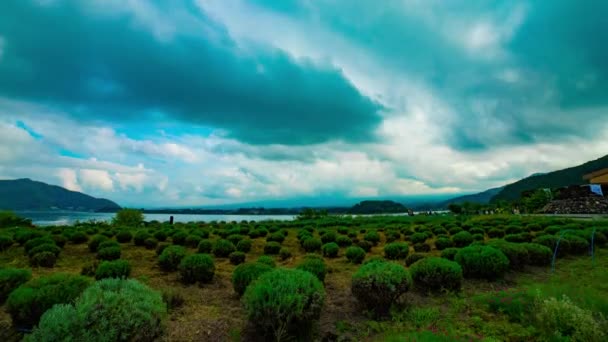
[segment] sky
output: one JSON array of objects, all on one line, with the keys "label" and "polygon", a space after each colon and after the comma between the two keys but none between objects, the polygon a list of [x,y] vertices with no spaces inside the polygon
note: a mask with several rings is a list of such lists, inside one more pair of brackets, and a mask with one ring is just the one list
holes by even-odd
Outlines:
[{"label": "sky", "polygon": [[0,179],[30,178],[113,200],[125,206],[204,206],[299,198],[324,198],[343,199],[422,195],[452,195],[475,192],[502,185],[530,175],[576,165],[608,154],[608,1],[538,0],[534,1],[502,0],[293,0],[201,0],[179,1],[102,0],[8,0],[0,2]]}]

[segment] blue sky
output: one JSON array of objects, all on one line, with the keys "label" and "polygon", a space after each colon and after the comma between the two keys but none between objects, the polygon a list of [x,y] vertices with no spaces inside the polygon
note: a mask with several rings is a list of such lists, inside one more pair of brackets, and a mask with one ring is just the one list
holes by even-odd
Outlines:
[{"label": "blue sky", "polygon": [[608,2],[543,1],[335,0],[302,1],[238,0],[159,1],[117,0],[100,1],[25,0],[0,2],[0,179],[28,177],[114,200],[124,205],[163,206],[211,205],[268,200],[319,197],[343,199],[366,197],[455,194],[487,189],[539,172],[570,166],[608,153],[608,35]]}]

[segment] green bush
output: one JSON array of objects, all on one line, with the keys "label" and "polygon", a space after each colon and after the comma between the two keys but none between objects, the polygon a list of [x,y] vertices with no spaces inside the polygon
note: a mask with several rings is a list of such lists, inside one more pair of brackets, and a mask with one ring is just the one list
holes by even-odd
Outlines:
[{"label": "green bush", "polygon": [[31,270],[27,269],[6,268],[2,268],[0,271],[0,305],[4,304],[8,296],[14,289],[30,280],[32,275]]},{"label": "green bush", "polygon": [[250,252],[250,251],[252,247],[252,240],[248,239],[243,239],[237,242],[236,249],[241,252],[246,253]]},{"label": "green bush", "polygon": [[246,257],[245,253],[239,251],[235,251],[230,254],[229,257],[230,262],[234,265],[238,265],[244,262],[246,258]]},{"label": "green bush", "polygon": [[314,238],[309,238],[304,240],[302,245],[305,251],[309,253],[315,252],[320,250],[322,246],[322,242],[320,239]]},{"label": "green bush", "polygon": [[160,256],[165,249],[171,245],[168,243],[159,243],[156,249],[155,250],[155,254],[158,256]]},{"label": "green bush", "polygon": [[343,235],[341,235],[336,238],[336,243],[341,247],[347,247],[352,245],[352,241],[351,238],[348,237]]},{"label": "green bush", "polygon": [[131,267],[130,263],[126,260],[115,260],[111,261],[104,261],[100,263],[96,270],[95,275],[95,279],[116,278],[128,278],[131,273]]},{"label": "green bush", "polygon": [[469,245],[473,242],[473,238],[472,234],[466,231],[462,231],[452,236],[452,241],[454,242],[454,246],[457,247],[464,247]]},{"label": "green bush", "polygon": [[46,342],[59,341],[134,341],[142,342],[156,340],[164,333],[167,308],[163,300],[161,294],[134,280],[112,279],[106,279],[97,282],[86,290],[73,306],[64,304],[55,306],[43,315],[39,325],[30,336],[26,337],[26,341]]},{"label": "green bush", "polygon": [[202,239],[201,237],[193,234],[191,234],[187,236],[184,241],[185,246],[193,248],[197,248],[199,244]]},{"label": "green bush", "polygon": [[70,236],[69,240],[74,244],[80,244],[84,243],[88,241],[88,236],[84,233],[80,231],[76,231]]},{"label": "green bush", "polygon": [[179,265],[179,269],[182,282],[188,284],[192,284],[197,282],[208,283],[213,279],[215,272],[215,265],[212,257],[208,254],[196,254],[185,257]]},{"label": "green bush", "polygon": [[173,234],[171,238],[174,245],[182,245],[182,247],[185,243],[186,239],[188,236],[185,232],[181,231],[178,231]]},{"label": "green bush", "polygon": [[158,240],[156,238],[152,237],[149,237],[145,239],[143,244],[145,248],[151,250],[156,248],[158,244]]},{"label": "green bush", "polygon": [[277,269],[263,274],[248,287],[243,297],[243,301],[249,322],[254,326],[256,333],[262,335],[265,340],[283,340],[292,337],[301,340],[313,340],[312,332],[320,317],[325,297],[325,292],[323,286],[316,277],[307,272],[291,269]]},{"label": "green bush", "polygon": [[393,260],[402,259],[406,258],[409,253],[409,245],[404,242],[394,242],[385,245],[384,250],[384,254],[386,259]]},{"label": "green bush", "polygon": [[43,236],[42,232],[30,229],[25,229],[21,228],[17,230],[16,230],[13,236],[14,240],[21,245],[25,245],[28,241]]},{"label": "green bush", "polygon": [[42,237],[37,237],[27,241],[24,245],[24,250],[27,255],[30,255],[30,251],[35,248],[41,245],[56,245],[54,241],[50,237],[46,236]]},{"label": "green bush", "polygon": [[206,239],[203,239],[199,242],[198,249],[198,253],[203,253],[203,254],[207,253],[207,254],[212,252],[213,248],[213,242],[212,244],[211,240]]},{"label": "green bush", "polygon": [[447,248],[453,247],[453,243],[451,239],[443,237],[439,238],[437,238],[437,240],[435,242],[436,249],[441,251]]},{"label": "green bush", "polygon": [[97,254],[97,258],[101,260],[106,260],[108,261],[120,259],[121,255],[121,251],[120,247],[104,247],[106,248],[99,249]]},{"label": "green bush", "polygon": [[424,233],[422,233],[418,232],[420,233],[415,233],[410,236],[409,238],[411,242],[415,244],[418,243],[424,243],[427,239],[428,238],[426,234]]},{"label": "green bush", "polygon": [[213,254],[217,257],[228,257],[232,252],[236,251],[236,247],[229,241],[224,239],[220,239],[215,242],[215,243],[213,247]]},{"label": "green bush", "polygon": [[276,232],[271,234],[267,237],[267,241],[270,242],[276,242],[280,244],[281,243],[285,240],[285,236],[281,233],[280,232]]},{"label": "green bush", "polygon": [[272,270],[274,268],[264,263],[256,262],[254,263],[245,263],[237,266],[233,272],[232,277],[232,281],[233,287],[236,293],[241,297],[251,282],[257,279],[264,273]]},{"label": "green bush", "polygon": [[265,264],[273,268],[276,267],[276,264],[274,259],[270,256],[266,255],[263,255],[259,257],[256,262]]},{"label": "green bush", "polygon": [[369,231],[371,232],[367,232],[364,236],[364,240],[369,242],[373,245],[376,245],[380,240],[380,236],[377,231]]},{"label": "green bush", "polygon": [[418,243],[413,246],[415,252],[428,252],[431,250],[431,246],[429,244],[425,243]]},{"label": "green bush", "polygon": [[461,287],[463,276],[463,272],[461,266],[456,262],[441,258],[435,257],[427,257],[416,262],[411,266],[410,270],[414,284],[417,288],[424,291],[459,290]]},{"label": "green bush", "polygon": [[297,269],[309,272],[316,276],[323,283],[327,272],[327,269],[323,258],[315,254],[309,254],[304,257],[301,263],[296,266],[296,270]]},{"label": "green bush", "polygon": [[9,296],[7,302],[7,310],[11,316],[14,326],[22,328],[30,328],[37,325],[42,314],[56,304],[64,304],[71,303],[89,286],[91,282],[89,278],[83,276],[57,273],[52,275],[31,280],[15,289]]},{"label": "green bush", "polygon": [[120,244],[118,242],[111,240],[106,240],[98,245],[97,249],[98,251],[105,248],[110,247],[116,247],[120,248]]},{"label": "green bush", "polygon": [[162,242],[166,241],[166,240],[168,236],[167,232],[163,230],[159,230],[159,231],[154,232],[153,237],[158,240],[156,241]]},{"label": "green bush", "polygon": [[375,261],[364,264],[352,277],[352,281],[351,290],[356,299],[361,303],[364,308],[374,313],[378,318],[387,315],[392,304],[404,293],[408,291],[412,283],[411,277],[408,271],[402,266],[391,262],[381,261]]},{"label": "green bush", "polygon": [[151,236],[147,231],[143,230],[139,230],[134,234],[133,241],[136,246],[145,246],[145,243],[146,239],[150,238]]},{"label": "green bush", "polygon": [[466,277],[477,278],[481,278],[491,280],[502,277],[509,267],[509,259],[498,249],[488,246],[469,246],[459,250],[455,257],[455,261],[463,267],[463,272]]},{"label": "green bush", "polygon": [[364,241],[359,241],[357,244],[357,246],[363,249],[366,253],[370,251],[372,249],[373,245],[371,242],[363,240]]},{"label": "green bush", "polygon": [[51,252],[45,251],[34,254],[30,259],[30,264],[33,266],[52,268],[55,265],[57,258],[55,254]]},{"label": "green bush", "polygon": [[291,258],[292,254],[289,248],[283,246],[279,252],[279,256],[282,261],[283,259],[283,261],[288,259]]},{"label": "green bush", "polygon": [[[589,251],[589,246],[590,246],[589,242],[585,239],[578,236],[572,235],[565,235],[563,239],[568,242],[568,246],[567,250],[569,254],[573,254],[578,255],[583,254]],[[560,249],[562,246],[560,241]]]},{"label": "green bush", "polygon": [[278,254],[281,248],[281,247],[280,243],[273,241],[269,241],[268,243],[267,241],[264,247],[264,254],[270,255],[274,255]]},{"label": "green bush", "polygon": [[185,248],[181,246],[173,245],[168,247],[163,251],[159,257],[159,266],[165,271],[176,271],[180,263],[187,253]]},{"label": "green bush", "polygon": [[508,316],[511,322],[524,323],[529,323],[532,318],[532,314],[534,310],[534,297],[524,291],[501,291],[494,294],[489,295],[488,303],[489,310],[494,313],[499,313]]},{"label": "green bush", "polygon": [[351,246],[351,247],[346,248],[345,255],[348,261],[352,263],[359,264],[365,259],[366,254],[365,250],[360,247],[356,246]]},{"label": "green bush", "polygon": [[333,258],[338,256],[339,248],[338,244],[334,242],[330,242],[325,244],[322,246],[322,252],[324,256],[329,258]]},{"label": "green bush", "polygon": [[116,235],[116,240],[120,243],[130,243],[133,237],[132,233],[130,231],[126,231],[122,230],[124,231],[119,231]]},{"label": "green bush", "polygon": [[488,231],[488,237],[493,238],[501,238],[505,236],[505,231],[501,229],[497,228],[493,228]]},{"label": "green bush", "polygon": [[553,297],[541,301],[537,304],[536,315],[537,324],[542,332],[548,339],[558,341],[564,341],[597,342],[606,341],[605,322],[600,323],[595,319],[592,311],[583,309],[575,305],[568,297],[564,296],[560,300]]},{"label": "green bush", "polygon": [[103,242],[109,240],[106,236],[98,234],[99,235],[95,235],[89,240],[88,247],[91,252],[96,253],[99,245]]},{"label": "green bush", "polygon": [[553,253],[548,247],[539,244],[531,243],[525,243],[521,245],[527,250],[528,256],[528,260],[530,265],[539,266],[547,266],[551,264]]},{"label": "green bush", "polygon": [[441,257],[449,260],[454,261],[456,255],[460,249],[458,248],[447,248],[441,252]]},{"label": "green bush", "polygon": [[406,266],[410,266],[419,260],[424,259],[426,256],[423,254],[418,253],[414,253],[410,255],[405,259]]},{"label": "green bush", "polygon": [[510,268],[516,270],[520,270],[529,263],[529,257],[527,249],[521,244],[507,242],[504,240],[492,240],[488,245],[497,249],[501,251],[509,260],[509,264]]},{"label": "green bush", "polygon": [[55,257],[58,257],[62,249],[53,243],[43,243],[45,244],[38,245],[28,251],[28,255],[30,258],[34,255],[43,252],[49,252],[55,255]]},{"label": "green bush", "polygon": [[332,242],[336,242],[337,236],[337,234],[333,231],[329,231],[327,232],[321,236],[321,240],[323,244],[327,244]]}]

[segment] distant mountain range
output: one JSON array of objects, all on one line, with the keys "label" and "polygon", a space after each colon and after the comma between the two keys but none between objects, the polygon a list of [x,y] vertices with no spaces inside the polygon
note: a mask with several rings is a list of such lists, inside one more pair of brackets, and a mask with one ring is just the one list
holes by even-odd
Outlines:
[{"label": "distant mountain range", "polygon": [[109,200],[96,198],[79,192],[71,191],[61,187],[27,179],[18,179],[16,180],[0,180],[0,210],[12,210],[16,211],[31,210],[62,210],[85,211],[115,211],[121,208],[118,204]]},{"label": "distant mountain range", "polygon": [[485,204],[491,203],[503,200],[508,201],[518,200],[521,196],[522,192],[543,188],[559,188],[571,185],[579,185],[586,184],[583,176],[590,173],[604,168],[608,168],[608,155],[598,159],[576,166],[564,169],[546,173],[536,173],[530,176],[505,186],[491,189],[475,194],[456,197],[441,203],[438,207],[446,207],[451,203],[460,204],[467,202]]}]

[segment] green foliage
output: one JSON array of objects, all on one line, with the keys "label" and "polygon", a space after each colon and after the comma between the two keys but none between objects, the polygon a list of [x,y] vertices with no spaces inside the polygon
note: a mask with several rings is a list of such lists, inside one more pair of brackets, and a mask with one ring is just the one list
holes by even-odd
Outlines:
[{"label": "green foliage", "polygon": [[463,272],[461,266],[456,262],[441,258],[435,257],[429,257],[420,260],[413,264],[410,270],[414,284],[417,288],[423,291],[430,291],[451,290],[449,291],[459,290],[461,287],[463,276]]},{"label": "green foliage", "polygon": [[193,248],[197,248],[199,244],[202,239],[201,237],[196,235],[191,234],[187,236],[184,242],[185,246],[191,247]]},{"label": "green foliage", "polygon": [[283,261],[288,259],[291,258],[292,254],[290,249],[286,247],[282,247],[280,251],[279,252],[279,256],[282,261],[283,259]]},{"label": "green foliage", "polygon": [[365,250],[360,247],[356,246],[351,246],[346,249],[345,254],[346,257],[349,262],[353,263],[358,264],[362,263],[365,258],[366,254]]},{"label": "green foliage", "polygon": [[292,337],[303,340],[312,340],[312,334],[319,319],[325,298],[325,292],[323,286],[316,277],[307,272],[291,269],[277,269],[263,274],[255,282],[248,287],[243,297],[243,301],[249,322],[255,327],[255,331],[266,338],[279,341]]},{"label": "green foliage", "polygon": [[314,238],[309,238],[305,240],[304,240],[302,245],[305,251],[309,253],[315,252],[320,250],[322,246],[322,242],[320,239]]},{"label": "green foliage", "polygon": [[438,237],[435,241],[435,246],[437,250],[443,250],[447,248],[453,247],[453,243],[451,239],[443,237],[439,238]]},{"label": "green foliage", "polygon": [[469,245],[473,242],[473,238],[472,234],[466,231],[462,231],[452,236],[452,242],[453,240],[455,246],[458,247],[464,247]]},{"label": "green foliage", "polygon": [[61,251],[61,247],[60,249],[55,243],[45,243],[36,246],[28,251],[28,255],[30,258],[34,255],[43,252],[47,252],[51,253],[56,257],[58,257]]},{"label": "green foliage", "polygon": [[24,226],[27,227],[32,225],[31,220],[20,217],[11,211],[0,211],[0,228],[8,228],[20,226]]},{"label": "green foliage", "polygon": [[30,257],[30,264],[33,266],[45,267],[50,268],[54,267],[55,263],[56,263],[57,257],[54,253],[46,251],[42,251],[42,252],[37,253]]},{"label": "green foliage", "polygon": [[98,234],[100,235],[95,235],[89,240],[88,247],[90,251],[94,253],[97,252],[98,246],[103,242],[109,240],[106,236],[102,235]]},{"label": "green foliage", "polygon": [[341,247],[347,247],[352,245],[352,239],[346,236],[341,235],[336,238],[336,243]]},{"label": "green foliage", "polygon": [[172,235],[172,240],[173,244],[178,245],[184,245],[187,237],[189,236],[184,232],[180,231],[178,231]]},{"label": "green foliage", "polygon": [[536,317],[537,324],[546,337],[561,340],[567,340],[583,342],[596,342],[605,341],[607,337],[605,331],[605,322],[602,316],[599,321],[595,319],[592,312],[588,310],[582,309],[574,304],[568,297],[564,296],[559,300],[553,297],[544,300],[540,300],[537,306]]},{"label": "green foliage", "polygon": [[132,233],[130,231],[122,230],[124,231],[119,231],[116,235],[116,240],[121,243],[130,243],[133,237]]},{"label": "green foliage", "polygon": [[246,258],[246,254],[242,252],[238,251],[237,251],[230,253],[229,257],[231,264],[236,265],[238,265],[244,262]]},{"label": "green foliage", "polygon": [[85,291],[74,305],[57,305],[43,315],[39,327],[25,340],[40,342],[63,341],[96,341],[100,342],[123,341],[136,341],[141,342],[157,340],[164,333],[167,308],[160,294],[135,280],[106,279],[97,282]]},{"label": "green foliage", "polygon": [[509,267],[509,259],[498,249],[488,246],[469,246],[459,250],[455,257],[455,261],[462,266],[465,277],[480,278],[491,280],[501,278],[508,269]]},{"label": "green foliage", "polygon": [[274,255],[278,254],[281,248],[281,247],[280,243],[273,241],[268,241],[264,246],[264,254],[270,255]]},{"label": "green foliage", "polygon": [[143,230],[139,230],[134,234],[133,241],[136,246],[145,246],[145,243],[146,239],[150,238],[151,236],[147,231]]},{"label": "green foliage", "polygon": [[213,244],[211,240],[206,239],[202,239],[199,243],[198,248],[198,253],[211,253],[213,249]]},{"label": "green foliage", "polygon": [[[569,254],[573,254],[578,255],[588,252],[590,246],[589,242],[585,239],[575,235],[570,235],[566,234],[563,239],[563,240],[567,241],[568,245],[567,250]],[[561,244],[563,241],[560,244],[560,248],[562,248]]]},{"label": "green foliage", "polygon": [[163,301],[166,305],[168,310],[172,310],[176,309],[180,307],[185,303],[185,299],[181,294],[180,292],[170,288],[166,289],[162,289],[162,297]]},{"label": "green foliage", "polygon": [[236,246],[235,248],[234,244],[227,240],[223,239],[218,239],[215,243],[213,247],[213,254],[217,257],[228,257],[232,252],[236,251]]},{"label": "green foliage", "polygon": [[429,244],[425,243],[418,243],[413,246],[415,252],[428,252],[431,250],[431,246]]},{"label": "green foliage", "polygon": [[528,254],[528,260],[530,265],[539,266],[547,266],[551,264],[553,253],[548,247],[539,244],[531,243],[526,243],[521,245],[527,250]]},{"label": "green foliage", "polygon": [[364,236],[364,240],[369,242],[373,244],[371,245],[376,245],[380,240],[380,236],[377,231],[368,231]]},{"label": "green foliage", "polygon": [[486,300],[489,308],[491,312],[505,314],[511,322],[524,323],[530,322],[534,309],[534,297],[524,291],[500,291],[487,296],[483,296],[482,299]]},{"label": "green foliage", "polygon": [[414,253],[410,255],[409,254],[405,261],[406,265],[407,266],[409,267],[410,266],[416,262],[427,257],[423,254],[419,253]]},{"label": "green foliage", "polygon": [[186,256],[187,252],[185,248],[181,246],[172,245],[168,247],[163,251],[159,257],[159,266],[165,271],[175,271],[178,267],[183,258]]},{"label": "green foliage", "polygon": [[381,317],[387,315],[391,306],[399,297],[410,289],[412,282],[409,272],[402,266],[395,263],[378,260],[364,264],[357,271],[352,277],[352,282],[351,289],[353,294],[362,305],[366,309],[374,313],[376,317]]},{"label": "green foliage", "polygon": [[138,227],[142,225],[144,221],[144,216],[142,212],[138,210],[132,209],[122,209],[118,211],[112,221],[113,225],[118,226],[134,227]]},{"label": "green foliage", "polygon": [[258,278],[264,273],[272,270],[274,268],[264,263],[257,262],[253,263],[245,263],[237,266],[233,272],[232,277],[232,281],[233,287],[236,293],[240,296],[242,296],[249,284]]},{"label": "green foliage", "polygon": [[145,239],[143,244],[147,250],[148,249],[151,250],[156,248],[158,244],[158,240],[156,238],[152,237],[149,237]]},{"label": "green foliage", "polygon": [[323,283],[327,272],[327,269],[323,258],[315,254],[309,254],[304,257],[301,263],[296,266],[297,269],[309,272],[316,276]]},{"label": "green foliage", "polygon": [[236,248],[237,250],[242,252],[244,253],[249,253],[252,247],[252,240],[250,239],[242,239],[237,243]]},{"label": "green foliage", "polygon": [[56,304],[71,303],[78,297],[91,282],[89,278],[82,276],[57,273],[52,275],[31,280],[20,286],[9,295],[7,302],[7,310],[12,318],[14,326],[28,328],[36,325],[44,312]]},{"label": "green foliage", "polygon": [[415,244],[418,243],[423,243],[427,240],[428,236],[424,233],[413,233],[409,238],[411,242]]},{"label": "green foliage", "polygon": [[367,241],[363,240],[365,241],[359,241],[357,244],[358,247],[362,248],[365,252],[369,252],[373,246],[373,245],[371,242]]},{"label": "green foliage", "polygon": [[449,260],[454,261],[456,255],[460,249],[458,248],[447,248],[441,252],[441,257]]},{"label": "green foliage", "polygon": [[179,270],[182,282],[188,284],[192,284],[197,282],[208,283],[213,279],[215,272],[215,265],[212,257],[208,254],[196,254],[185,257],[179,265]]},{"label": "green foliage", "polygon": [[11,236],[5,235],[0,235],[0,251],[4,251],[6,250],[14,244],[14,242]]},{"label": "green foliage", "polygon": [[321,240],[323,244],[327,244],[332,242],[336,242],[337,236],[337,234],[333,231],[329,231],[327,232],[321,236]]},{"label": "green foliage", "polygon": [[97,258],[101,260],[106,260],[108,261],[120,259],[121,255],[121,251],[120,247],[104,247],[106,248],[99,249],[97,254]]},{"label": "green foliage", "polygon": [[4,304],[8,296],[14,289],[30,280],[32,276],[31,270],[27,269],[6,268],[2,268],[0,271],[0,305]]},{"label": "green foliage", "polygon": [[507,242],[503,240],[492,240],[488,245],[497,249],[501,251],[509,260],[509,264],[510,268],[516,270],[520,270],[529,263],[529,258],[528,251],[524,245],[515,243]]},{"label": "green foliage", "polygon": [[43,233],[39,231],[31,229],[25,229],[21,228],[16,230],[13,236],[14,240],[21,245],[23,245],[30,240],[38,237],[42,237]]},{"label": "green foliage", "polygon": [[260,263],[265,264],[273,268],[276,267],[276,264],[274,260],[271,256],[265,255],[263,255],[259,257],[256,262]]},{"label": "green foliage", "polygon": [[339,249],[339,245],[334,242],[330,242],[325,244],[322,246],[322,252],[324,256],[329,258],[333,258],[338,256]]},{"label": "green foliage", "polygon": [[74,244],[79,244],[86,243],[88,240],[88,236],[84,233],[80,231],[76,231],[70,236],[69,240]]},{"label": "green foliage", "polygon": [[285,240],[285,236],[281,233],[280,232],[276,232],[271,234],[267,237],[267,241],[272,242],[276,242],[280,244],[281,243]]},{"label": "green foliage", "polygon": [[42,245],[55,245],[55,242],[50,237],[46,236],[42,237],[36,237],[29,240],[24,244],[24,250],[26,254],[30,255],[30,251],[36,247]]},{"label": "green foliage", "polygon": [[126,260],[114,260],[112,261],[104,261],[99,264],[95,273],[95,278],[99,280],[99,279],[112,278],[128,278],[131,273],[131,267],[130,263]]},{"label": "green foliage", "polygon": [[488,236],[491,238],[501,238],[505,236],[505,231],[501,229],[497,228],[493,228],[488,231]]},{"label": "green foliage", "polygon": [[386,259],[392,260],[403,259],[407,257],[409,253],[409,245],[404,242],[394,242],[385,245],[384,250],[384,254]]}]

